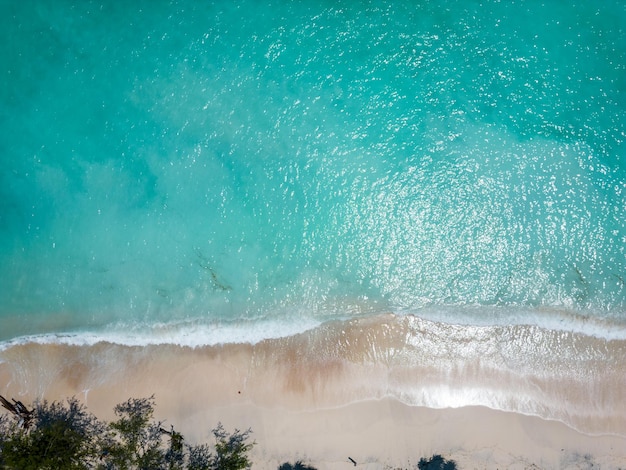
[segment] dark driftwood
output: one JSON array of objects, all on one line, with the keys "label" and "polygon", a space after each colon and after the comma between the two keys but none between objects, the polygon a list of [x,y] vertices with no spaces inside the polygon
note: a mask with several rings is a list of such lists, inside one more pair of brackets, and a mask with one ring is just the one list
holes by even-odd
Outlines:
[{"label": "dark driftwood", "polygon": [[19,426],[24,429],[28,429],[32,423],[33,419],[34,410],[30,410],[20,401],[12,399],[13,403],[10,402],[2,396],[0,394],[0,401],[3,407],[13,414],[18,421]]}]

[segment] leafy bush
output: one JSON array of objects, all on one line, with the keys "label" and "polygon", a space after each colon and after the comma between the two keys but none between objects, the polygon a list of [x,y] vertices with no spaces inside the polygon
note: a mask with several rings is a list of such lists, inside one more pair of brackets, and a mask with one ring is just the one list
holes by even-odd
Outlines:
[{"label": "leafy bush", "polygon": [[6,420],[2,421],[0,445],[0,461],[7,468],[42,469],[71,469],[94,468],[100,455],[100,437],[105,430],[105,425],[101,423],[92,415],[74,398],[67,400],[67,404],[56,402],[50,404],[46,401],[37,404],[34,410],[34,422],[31,431],[24,429],[17,423],[10,423]]},{"label": "leafy bush", "polygon": [[240,470],[248,468],[251,466],[247,453],[252,449],[254,443],[247,443],[248,438],[252,431],[249,429],[243,432],[236,429],[232,435],[225,432],[221,422],[218,425],[212,432],[216,440],[215,448],[216,453],[212,460],[213,466],[210,468],[222,470]]},{"label": "leafy bush", "polygon": [[130,399],[124,403],[115,406],[114,412],[118,419],[108,425],[111,431],[107,436],[107,442],[103,449],[103,458],[106,468],[132,468],[141,469],[162,468],[161,464],[165,462],[165,452],[162,446],[162,435],[160,423],[154,422],[152,418],[154,410],[154,397],[138,399]]},{"label": "leafy bush", "polygon": [[32,425],[26,428],[15,412],[16,420],[11,421],[4,415],[0,416],[0,469],[69,470],[95,469],[100,470],[154,470],[244,470],[252,466],[247,454],[255,444],[249,442],[251,431],[227,433],[221,423],[211,431],[216,441],[213,449],[207,444],[187,445],[182,434],[174,430],[173,426],[168,430],[164,429],[161,423],[154,420],[154,398],[130,399],[114,408],[116,420],[110,423],[102,422],[92,415],[74,398],[67,400],[67,404],[55,402],[50,404],[45,401],[34,407]]}]

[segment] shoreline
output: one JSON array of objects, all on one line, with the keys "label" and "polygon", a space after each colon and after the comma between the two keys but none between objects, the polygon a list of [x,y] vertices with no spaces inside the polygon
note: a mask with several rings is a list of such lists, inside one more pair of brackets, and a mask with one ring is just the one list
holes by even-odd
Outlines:
[{"label": "shoreline", "polygon": [[[5,369],[4,392],[40,398],[62,398],[67,390],[78,396],[100,388],[114,387],[134,395],[148,395],[173,386],[172,382],[190,384],[190,389],[208,395],[214,405],[230,403],[233,393],[242,392],[260,406],[280,405],[290,409],[330,408],[364,400],[390,397],[408,405],[437,409],[479,406],[560,421],[584,433],[626,435],[626,340],[610,340],[569,332],[521,326],[474,327],[435,323],[416,318],[386,315],[324,324],[317,328],[288,337],[264,340],[258,343],[233,343],[195,348],[173,345],[128,346],[103,342],[87,345],[24,343],[14,344],[0,351],[0,375]],[[193,401],[194,397],[190,395],[182,398]]]},{"label": "shoreline", "polygon": [[336,470],[354,468],[347,457],[357,460],[360,469],[414,468],[420,458],[440,454],[459,463],[459,468],[558,468],[577,469],[593,463],[604,469],[626,467],[626,341],[599,339],[595,337],[530,327],[466,327],[388,316],[322,325],[314,330],[283,338],[265,340],[255,344],[239,343],[192,348],[172,345],[130,346],[101,342],[87,346],[30,343],[11,345],[0,352],[0,395],[30,403],[36,399],[61,400],[74,396],[85,403],[89,411],[104,421],[113,420],[113,407],[129,398],[156,396],[155,419],[171,424],[191,442],[207,442],[211,429],[221,421],[227,429],[252,429],[257,445],[251,454],[255,468],[275,470],[281,463],[301,460],[320,469]]},{"label": "shoreline", "polygon": [[[234,321],[225,320],[206,323],[199,319],[159,323],[149,326],[134,323],[126,324],[118,322],[101,329],[64,329],[68,322],[65,314],[54,318],[37,333],[16,333],[20,329],[13,325],[24,322],[23,315],[3,316],[2,322],[7,324],[7,329],[0,340],[0,352],[9,347],[27,343],[50,344],[62,344],[70,346],[92,346],[103,342],[127,346],[160,346],[167,345],[196,348],[242,343],[256,344],[268,340],[278,340],[312,331],[321,327],[349,322],[346,318],[329,319],[321,321],[313,319],[298,319],[298,326],[282,321],[265,320],[261,321],[244,320]],[[626,341],[626,321],[619,321],[613,317],[604,318],[583,314],[570,309],[554,307],[544,307],[532,309],[513,308],[504,313],[500,307],[463,307],[464,315],[472,314],[473,321],[469,322],[452,309],[440,308],[430,312],[428,308],[421,309],[419,316],[414,313],[371,312],[366,316],[376,319],[391,317],[399,319],[417,319],[425,323],[442,324],[463,328],[492,329],[512,328],[517,329],[527,328],[567,333],[589,337],[602,341]],[[476,314],[478,310],[489,313],[484,315]],[[364,318],[356,315],[357,322]]]}]

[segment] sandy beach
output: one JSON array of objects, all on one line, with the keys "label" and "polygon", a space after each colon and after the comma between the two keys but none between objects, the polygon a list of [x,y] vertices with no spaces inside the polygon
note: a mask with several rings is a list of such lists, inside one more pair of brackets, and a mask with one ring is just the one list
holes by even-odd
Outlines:
[{"label": "sandy beach", "polygon": [[[570,338],[584,354],[572,359],[578,368],[571,373],[548,375],[556,359],[541,361],[526,357],[535,371],[496,369],[474,328],[475,339],[455,353],[453,341],[447,343],[447,360],[457,365],[451,369],[440,355],[438,369],[425,348],[409,353],[422,359],[407,361],[397,343],[398,338],[411,336],[414,345],[418,334],[407,335],[395,318],[335,325],[291,337],[250,344],[231,344],[194,348],[169,345],[129,346],[107,343],[80,346],[76,345],[26,343],[13,345],[0,352],[0,394],[27,402],[37,399],[60,400],[73,395],[85,402],[89,410],[105,421],[113,418],[113,407],[129,398],[156,396],[156,418],[176,427],[192,442],[207,441],[210,430],[220,421],[229,429],[252,429],[256,445],[253,452],[254,468],[275,469],[281,462],[301,460],[322,469],[350,469],[350,456],[360,469],[414,468],[420,459],[436,453],[455,460],[460,468],[483,469],[507,468],[614,469],[626,467],[626,422],[623,341],[576,337]],[[480,402],[510,405],[513,409],[480,406]],[[603,362],[587,351],[604,350]],[[450,406],[428,406],[424,403],[444,403],[443,396]],[[570,352],[563,344],[563,362]],[[482,357],[477,362],[470,349]],[[379,332],[388,331],[384,341]]]},{"label": "sandy beach", "polygon": [[[182,433],[190,444],[212,442],[212,431],[221,421],[226,431],[252,429],[254,469],[270,470],[299,460],[320,470],[415,470],[420,459],[439,454],[458,463],[458,469],[509,469],[626,470],[626,0],[572,1],[260,1],[176,0],[154,1],[0,0],[0,159],[0,395],[28,404],[77,397],[100,421],[114,421],[114,407],[131,399],[154,397],[156,419]],[[96,458],[116,458],[108,442]]]},{"label": "sandy beach", "polygon": [[[420,457],[438,454],[455,461],[460,469],[618,469],[626,466],[626,438],[617,436],[590,436],[576,432],[562,423],[480,407],[438,410],[404,405],[392,399],[375,400],[351,404],[339,408],[302,411],[263,407],[247,403],[238,403],[236,398],[230,405],[214,406],[199,397],[201,403],[187,404],[185,416],[172,419],[173,412],[181,409],[181,403],[158,399],[156,415],[201,441],[209,441],[209,429],[221,421],[228,430],[251,428],[256,445],[252,452],[253,468],[273,470],[285,462],[302,461],[319,469],[337,470],[354,468],[350,458],[357,462],[356,468],[376,470],[380,469],[415,468]],[[89,399],[90,410],[102,409],[97,416],[108,416],[111,412]],[[101,403],[111,400],[110,394],[97,399]]]}]

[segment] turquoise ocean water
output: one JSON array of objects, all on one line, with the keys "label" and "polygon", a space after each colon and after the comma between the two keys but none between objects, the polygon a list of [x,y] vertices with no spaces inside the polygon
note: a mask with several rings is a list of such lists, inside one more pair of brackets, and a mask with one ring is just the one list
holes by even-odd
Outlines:
[{"label": "turquoise ocean water", "polygon": [[0,341],[32,335],[85,335],[136,344],[162,341],[196,345],[284,336],[332,320],[347,320],[392,312],[463,325],[532,324],[626,338],[626,5],[621,1],[348,1],[213,2],[209,1],[58,2],[2,0],[0,12]]}]

